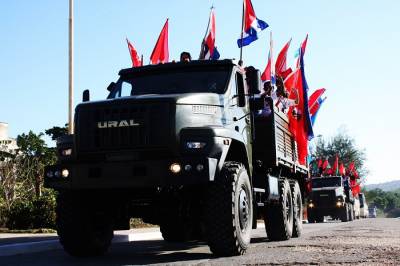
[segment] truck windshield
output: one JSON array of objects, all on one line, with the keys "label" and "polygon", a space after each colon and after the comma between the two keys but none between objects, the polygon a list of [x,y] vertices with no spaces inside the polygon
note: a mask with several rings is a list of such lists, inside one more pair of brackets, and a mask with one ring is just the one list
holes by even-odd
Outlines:
[{"label": "truck windshield", "polygon": [[325,178],[320,178],[312,179],[312,188],[316,188],[331,187],[339,187],[342,185],[341,182],[341,177],[323,177]]},{"label": "truck windshield", "polygon": [[192,68],[186,69],[182,68],[159,71],[146,71],[134,73],[122,77],[117,83],[115,87],[111,92],[108,98],[113,98],[138,95],[151,94],[169,94],[192,93],[205,92],[221,94],[225,92],[230,74],[230,69],[226,67],[219,67],[211,68]]}]

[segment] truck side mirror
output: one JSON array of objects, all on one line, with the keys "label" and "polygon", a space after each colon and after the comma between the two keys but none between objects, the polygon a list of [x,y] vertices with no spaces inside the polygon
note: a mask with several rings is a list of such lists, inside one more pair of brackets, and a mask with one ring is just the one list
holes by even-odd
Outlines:
[{"label": "truck side mirror", "polygon": [[246,105],[245,94],[244,84],[243,77],[240,73],[236,73],[236,79],[237,89],[238,105],[239,107],[243,107]]},{"label": "truck side mirror", "polygon": [[82,100],[83,102],[87,102],[90,101],[90,94],[89,90],[84,90],[82,96]]},{"label": "truck side mirror", "polygon": [[114,88],[116,84],[115,82],[111,82],[108,86],[107,89],[110,93]]},{"label": "truck side mirror", "polygon": [[252,94],[259,94],[261,91],[261,75],[259,70],[254,68],[250,68],[250,66],[246,72],[246,79],[249,89],[249,93]]}]

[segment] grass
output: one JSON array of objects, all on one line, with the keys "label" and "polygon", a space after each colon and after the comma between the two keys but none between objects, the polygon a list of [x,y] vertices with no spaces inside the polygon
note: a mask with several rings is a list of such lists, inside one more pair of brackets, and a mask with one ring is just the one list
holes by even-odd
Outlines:
[{"label": "grass", "polygon": [[131,218],[130,221],[130,227],[131,229],[136,228],[144,228],[157,227],[159,226],[151,224],[145,223],[141,220],[143,219],[137,218]]}]

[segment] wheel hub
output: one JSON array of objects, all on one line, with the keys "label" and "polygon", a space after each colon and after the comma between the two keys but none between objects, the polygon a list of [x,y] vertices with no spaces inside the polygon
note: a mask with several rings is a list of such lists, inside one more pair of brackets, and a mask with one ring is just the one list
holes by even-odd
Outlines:
[{"label": "wheel hub", "polygon": [[242,231],[246,229],[248,227],[249,215],[249,205],[248,198],[247,194],[245,190],[241,189],[239,196],[239,207],[238,205],[239,211],[239,219],[240,227]]}]

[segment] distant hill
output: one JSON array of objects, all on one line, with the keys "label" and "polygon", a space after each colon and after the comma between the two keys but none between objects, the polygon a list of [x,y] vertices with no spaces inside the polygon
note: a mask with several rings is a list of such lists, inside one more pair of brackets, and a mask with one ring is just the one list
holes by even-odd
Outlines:
[{"label": "distant hill", "polygon": [[395,190],[400,189],[400,180],[394,180],[396,181],[392,181],[383,183],[375,184],[365,185],[365,188],[368,190],[372,190],[378,188],[383,190],[384,191],[391,191]]}]

